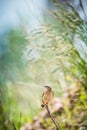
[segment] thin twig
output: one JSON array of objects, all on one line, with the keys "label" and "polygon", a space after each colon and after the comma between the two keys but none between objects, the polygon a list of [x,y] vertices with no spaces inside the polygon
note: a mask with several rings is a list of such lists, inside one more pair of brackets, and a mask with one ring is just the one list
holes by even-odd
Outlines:
[{"label": "thin twig", "polygon": [[50,112],[48,105],[46,103],[45,107],[48,112],[49,115],[55,125],[56,129],[56,130],[60,130],[60,129],[57,122],[55,121],[57,120],[54,120],[53,116]]}]

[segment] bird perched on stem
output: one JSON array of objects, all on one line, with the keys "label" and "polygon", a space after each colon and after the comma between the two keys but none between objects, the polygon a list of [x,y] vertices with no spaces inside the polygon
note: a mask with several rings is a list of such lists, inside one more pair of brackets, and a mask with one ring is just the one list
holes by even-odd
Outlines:
[{"label": "bird perched on stem", "polygon": [[47,89],[43,92],[42,97],[42,105],[41,106],[46,108],[47,111],[54,124],[55,124],[56,130],[60,130],[60,129],[59,125],[53,117],[53,116],[50,112],[48,105],[48,102],[49,104],[52,99],[54,95],[54,93],[51,87],[49,86],[43,86]]},{"label": "bird perched on stem", "polygon": [[43,86],[46,88],[42,95],[42,102],[41,106],[43,107],[49,103],[54,95],[54,93],[51,87],[49,86]]}]

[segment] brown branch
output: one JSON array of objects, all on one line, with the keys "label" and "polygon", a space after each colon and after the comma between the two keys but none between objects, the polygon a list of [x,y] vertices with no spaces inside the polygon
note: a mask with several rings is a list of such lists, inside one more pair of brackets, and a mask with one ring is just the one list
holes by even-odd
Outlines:
[{"label": "brown branch", "polygon": [[59,126],[55,119],[54,119],[52,114],[51,114],[47,103],[45,106],[45,107],[48,113],[54,124],[56,128],[56,130],[60,130]]}]

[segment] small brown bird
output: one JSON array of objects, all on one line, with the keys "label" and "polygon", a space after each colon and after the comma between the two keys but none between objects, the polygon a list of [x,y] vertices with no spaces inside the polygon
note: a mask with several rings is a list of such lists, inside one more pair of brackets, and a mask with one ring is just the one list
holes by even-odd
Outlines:
[{"label": "small brown bird", "polygon": [[51,87],[49,86],[43,86],[47,89],[43,92],[42,99],[42,105],[41,106],[43,107],[48,104],[51,100],[54,94],[54,92],[53,92]]}]

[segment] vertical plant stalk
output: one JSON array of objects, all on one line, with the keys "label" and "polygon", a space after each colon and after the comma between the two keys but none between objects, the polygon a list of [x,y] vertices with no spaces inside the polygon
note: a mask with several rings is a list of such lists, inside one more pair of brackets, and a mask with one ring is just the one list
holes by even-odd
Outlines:
[{"label": "vertical plant stalk", "polygon": [[7,129],[7,128],[4,123],[5,121],[5,117],[3,113],[1,100],[0,98],[0,114],[2,121],[0,120],[0,124],[2,122],[2,128],[3,130]]},{"label": "vertical plant stalk", "polygon": [[47,103],[45,106],[45,107],[48,113],[54,124],[56,128],[56,130],[60,130],[59,126],[55,119],[54,119],[52,114],[51,114]]},{"label": "vertical plant stalk", "polygon": [[[3,104],[0,98],[0,114],[2,121],[2,129],[5,130],[16,130],[15,124],[9,120],[8,116],[6,114],[3,110]],[[1,94],[2,91],[0,91],[0,95]],[[0,122],[1,124],[1,120]],[[0,97],[1,97],[2,96],[0,96]]]}]

